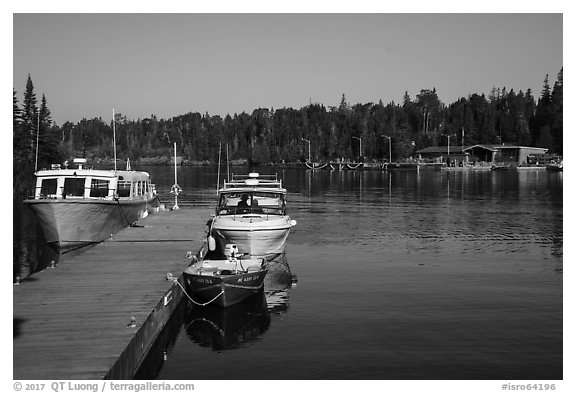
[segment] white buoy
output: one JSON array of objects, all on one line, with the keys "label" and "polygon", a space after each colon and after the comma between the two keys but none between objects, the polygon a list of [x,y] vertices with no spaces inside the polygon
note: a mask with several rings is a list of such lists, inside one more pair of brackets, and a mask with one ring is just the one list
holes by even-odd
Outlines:
[{"label": "white buoy", "polygon": [[214,238],[215,237],[209,236],[208,239],[208,247],[210,251],[215,251],[216,249],[216,242]]}]

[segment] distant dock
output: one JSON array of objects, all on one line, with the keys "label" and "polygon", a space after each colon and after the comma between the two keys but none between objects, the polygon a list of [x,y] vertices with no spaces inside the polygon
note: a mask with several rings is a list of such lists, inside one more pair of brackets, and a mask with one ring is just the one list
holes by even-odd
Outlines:
[{"label": "distant dock", "polygon": [[13,378],[18,380],[99,379],[130,379],[138,369],[158,335],[183,297],[183,293],[179,286],[166,278],[169,272],[183,284],[181,273],[188,264],[185,254],[190,250],[196,253],[204,237],[205,221],[210,213],[208,208],[187,208],[178,210],[153,214],[141,221],[134,227],[128,227],[110,239],[70,259],[29,277],[13,289]]},{"label": "distant dock", "polygon": [[311,162],[305,162],[305,167],[309,169],[316,170],[325,169],[334,171],[355,170],[381,170],[385,171],[394,170],[438,170],[446,165],[442,163],[429,163],[407,162],[361,162],[341,160],[342,161],[331,161],[323,163]]}]

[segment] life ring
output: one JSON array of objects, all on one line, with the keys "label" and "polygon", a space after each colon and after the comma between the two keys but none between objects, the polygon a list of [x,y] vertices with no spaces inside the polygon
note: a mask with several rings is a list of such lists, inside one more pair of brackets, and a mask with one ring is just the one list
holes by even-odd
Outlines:
[{"label": "life ring", "polygon": [[182,188],[177,184],[173,184],[170,191],[171,194],[178,195],[181,193],[182,193]]}]

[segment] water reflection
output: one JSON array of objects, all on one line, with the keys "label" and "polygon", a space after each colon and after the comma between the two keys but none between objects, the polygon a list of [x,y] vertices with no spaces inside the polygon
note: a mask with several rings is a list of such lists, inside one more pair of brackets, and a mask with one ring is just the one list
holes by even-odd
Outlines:
[{"label": "water reflection", "polygon": [[266,298],[263,290],[255,295],[233,306],[225,308],[212,305],[201,307],[194,307],[185,319],[185,330],[189,339],[203,347],[210,347],[215,351],[219,351],[243,348],[249,343],[255,340],[267,331],[270,326],[270,315],[267,309]]},{"label": "water reflection", "polygon": [[269,329],[272,315],[278,315],[286,313],[289,308],[289,295],[290,289],[297,280],[288,263],[286,253],[269,262],[269,271],[265,279],[264,289],[253,296],[233,306],[224,308],[213,305],[192,307],[186,316],[184,321],[186,334],[193,342],[203,347],[208,347],[216,351],[220,351],[244,348],[248,344],[254,342]]},{"label": "water reflection", "polygon": [[134,378],[139,379],[153,379],[158,378],[166,362],[169,358],[182,332],[193,344],[219,352],[234,350],[239,350],[258,341],[270,328],[273,318],[287,313],[289,309],[289,296],[291,288],[296,285],[297,279],[291,270],[287,260],[286,252],[269,263],[269,272],[266,277],[264,289],[253,296],[233,306],[225,308],[214,305],[200,306],[194,305],[185,299],[180,303],[170,320],[160,334]]}]

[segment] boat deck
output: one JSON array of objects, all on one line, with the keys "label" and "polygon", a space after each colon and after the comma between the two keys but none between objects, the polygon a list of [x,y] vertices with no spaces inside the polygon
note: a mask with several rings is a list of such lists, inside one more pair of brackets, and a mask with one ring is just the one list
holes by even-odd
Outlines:
[{"label": "boat deck", "polygon": [[152,214],[138,223],[138,227],[128,227],[112,238],[71,258],[64,256],[56,266],[30,276],[13,290],[13,378],[18,380],[97,379],[127,379],[133,376],[155,339],[178,304],[183,294],[180,287],[167,279],[167,273],[171,273],[183,283],[182,272],[190,262],[185,257],[187,250],[197,251],[204,237],[205,222],[211,211],[206,208],[189,208]]}]

